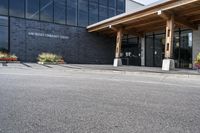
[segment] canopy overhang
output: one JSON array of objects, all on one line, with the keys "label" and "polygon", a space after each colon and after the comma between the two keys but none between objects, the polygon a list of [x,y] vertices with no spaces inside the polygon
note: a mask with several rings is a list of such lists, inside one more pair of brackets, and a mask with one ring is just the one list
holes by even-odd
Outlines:
[{"label": "canopy overhang", "polygon": [[165,0],[160,2],[159,2],[149,6],[142,8],[138,10],[122,14],[103,21],[94,24],[87,27],[88,32],[99,32],[105,34],[112,35],[116,35],[117,30],[118,32],[122,27],[124,35],[125,34],[129,34],[133,35],[142,36],[146,33],[148,32],[152,32],[161,30],[165,30],[167,25],[166,21],[172,16],[174,17],[175,28],[189,28],[195,30],[197,30],[200,23],[200,0]]}]

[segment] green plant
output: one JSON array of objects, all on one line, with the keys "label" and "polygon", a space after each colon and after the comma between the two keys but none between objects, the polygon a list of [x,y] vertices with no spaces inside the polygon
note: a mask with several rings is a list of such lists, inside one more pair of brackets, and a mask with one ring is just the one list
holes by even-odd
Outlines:
[{"label": "green plant", "polygon": [[5,52],[0,52],[0,58],[17,58],[17,56],[13,54],[3,53]]},{"label": "green plant", "polygon": [[196,57],[195,64],[200,64],[200,52],[199,52]]},{"label": "green plant", "polygon": [[8,56],[8,54],[3,52],[0,52],[0,58],[7,58]]},{"label": "green plant", "polygon": [[39,54],[38,58],[37,58],[39,62],[53,63],[57,63],[63,61],[61,56],[55,55],[57,54],[47,53],[41,53],[43,54]]}]

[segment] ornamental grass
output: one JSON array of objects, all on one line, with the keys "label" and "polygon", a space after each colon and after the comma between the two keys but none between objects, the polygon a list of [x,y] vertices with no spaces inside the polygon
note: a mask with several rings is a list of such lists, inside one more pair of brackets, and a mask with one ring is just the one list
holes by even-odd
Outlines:
[{"label": "ornamental grass", "polygon": [[56,55],[57,54],[47,53],[43,53],[39,54],[37,59],[38,59],[39,62],[48,63],[56,63],[63,62],[62,56]]}]

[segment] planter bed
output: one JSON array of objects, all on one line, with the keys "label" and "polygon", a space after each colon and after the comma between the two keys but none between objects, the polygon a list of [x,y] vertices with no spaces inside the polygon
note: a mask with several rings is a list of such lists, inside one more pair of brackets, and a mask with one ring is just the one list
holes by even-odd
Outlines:
[{"label": "planter bed", "polygon": [[16,60],[18,59],[15,58],[0,58],[0,63],[19,63],[21,62]]},{"label": "planter bed", "polygon": [[9,62],[13,61],[17,61],[17,59],[15,58],[0,58],[0,61],[9,61]]}]

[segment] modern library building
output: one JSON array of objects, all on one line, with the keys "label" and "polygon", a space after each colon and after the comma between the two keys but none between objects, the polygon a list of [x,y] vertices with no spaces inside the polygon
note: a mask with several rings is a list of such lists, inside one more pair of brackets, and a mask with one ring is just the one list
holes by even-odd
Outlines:
[{"label": "modern library building", "polygon": [[29,62],[36,62],[39,54],[43,52],[48,52],[57,54],[62,56],[67,63],[96,64],[114,64],[114,66],[124,65],[143,66],[170,68],[174,66],[178,68],[194,68],[194,62],[196,54],[200,51],[200,0],[162,0],[147,6],[145,6],[132,0],[0,0],[0,49],[5,48],[11,53],[17,55],[20,61]]}]

